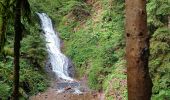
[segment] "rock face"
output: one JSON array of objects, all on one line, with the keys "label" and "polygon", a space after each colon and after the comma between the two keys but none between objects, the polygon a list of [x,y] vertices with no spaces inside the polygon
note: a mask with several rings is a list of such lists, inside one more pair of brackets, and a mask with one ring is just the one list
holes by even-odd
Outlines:
[{"label": "rock face", "polygon": [[45,70],[50,79],[55,80],[57,78],[55,74],[56,73],[52,71],[52,66],[49,60],[49,57],[46,61],[46,63]]},{"label": "rock face", "polygon": [[73,64],[71,60],[69,58],[68,65],[68,69],[67,70],[69,77],[72,77],[72,79],[75,75],[75,69]]}]

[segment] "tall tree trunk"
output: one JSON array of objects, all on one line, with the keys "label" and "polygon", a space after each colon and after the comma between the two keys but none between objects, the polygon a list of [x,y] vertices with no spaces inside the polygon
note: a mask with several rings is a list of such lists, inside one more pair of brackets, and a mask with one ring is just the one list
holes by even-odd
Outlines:
[{"label": "tall tree trunk", "polygon": [[4,17],[0,17],[3,19],[1,20],[0,21],[0,52],[2,52],[5,42],[5,34],[6,36],[5,32],[6,34],[6,29],[7,21],[6,16],[2,15]]},{"label": "tall tree trunk", "polygon": [[20,68],[19,64],[20,52],[20,42],[22,34],[21,21],[21,0],[16,0],[16,4],[15,15],[14,25],[15,33],[14,48],[14,84],[13,91],[13,95],[12,99],[15,100],[19,100],[19,74]]},{"label": "tall tree trunk", "polygon": [[127,71],[128,77],[127,75],[128,91],[128,100],[150,100],[152,92],[152,83],[151,79],[149,75],[148,61],[149,55],[149,36],[147,28],[147,23],[146,4],[146,0],[125,0],[126,8],[126,26],[125,24],[126,30],[126,53],[127,67]]},{"label": "tall tree trunk", "polygon": [[168,27],[170,30],[170,14],[168,17]]}]

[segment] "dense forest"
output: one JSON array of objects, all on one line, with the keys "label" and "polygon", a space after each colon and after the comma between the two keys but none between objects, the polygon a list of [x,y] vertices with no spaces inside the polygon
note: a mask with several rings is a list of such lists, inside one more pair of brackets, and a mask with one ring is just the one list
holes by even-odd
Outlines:
[{"label": "dense forest", "polygon": [[[26,100],[31,96],[36,95],[40,92],[43,92],[47,90],[51,83],[51,77],[47,73],[45,68],[48,61],[48,54],[45,41],[39,19],[37,13],[46,13],[52,20],[54,28],[57,32],[62,41],[61,42],[61,51],[70,59],[71,59],[75,69],[75,79],[79,80],[83,78],[87,78],[87,84],[91,91],[101,91],[104,95],[105,100],[128,100],[127,73],[127,59],[126,48],[127,39],[126,38],[125,31],[126,13],[125,0],[28,0],[24,0],[21,5],[20,25],[22,30],[22,33],[20,37],[20,69],[19,92],[19,96],[21,100]],[[146,5],[147,19],[147,26],[150,42],[149,50],[150,48],[149,61],[149,73],[153,83],[151,100],[170,100],[170,66],[170,42],[170,0],[141,0],[142,1],[147,1]],[[16,0],[0,0],[0,73],[0,100],[6,100],[10,98],[13,92],[14,76],[13,71],[15,55],[16,55],[14,48],[14,42],[16,34],[16,18]],[[130,0],[136,2],[141,1]],[[131,100],[137,100],[135,99],[128,99]]]}]

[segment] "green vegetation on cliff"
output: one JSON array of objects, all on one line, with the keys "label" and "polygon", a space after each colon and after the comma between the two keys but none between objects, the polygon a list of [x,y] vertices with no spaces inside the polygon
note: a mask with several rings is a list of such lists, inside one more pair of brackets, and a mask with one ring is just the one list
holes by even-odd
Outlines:
[{"label": "green vegetation on cliff", "polygon": [[[99,90],[103,90],[108,100],[119,99],[127,100],[126,72],[125,52],[124,50],[125,46],[124,29],[124,4],[125,0],[29,0],[33,13],[33,17],[35,14],[35,12],[44,12],[48,14],[52,19],[55,25],[55,28],[59,31],[61,39],[64,41],[63,50],[72,60],[75,66],[76,70],[76,74],[77,78],[81,78],[84,75],[88,77],[88,81],[89,85],[92,89]],[[170,68],[167,66],[170,66],[170,29],[168,25],[170,21],[168,18],[170,15],[170,5],[168,0],[148,0],[147,6],[148,20],[148,28],[151,36],[150,55],[150,63],[149,61],[150,72],[154,85],[153,89],[153,93],[152,100],[165,100],[170,98],[170,79],[169,81],[170,73]],[[43,71],[42,71],[46,57],[45,44],[39,32],[37,23],[33,26],[26,25],[28,26],[29,34],[25,35],[22,41],[21,55],[21,83],[28,82],[31,90],[30,94],[36,93],[45,89],[47,85]],[[0,62],[0,83],[3,83],[0,86],[0,94],[3,98],[9,96],[9,91],[11,91],[12,79],[12,63],[13,55],[12,51],[13,45],[12,40],[13,42],[13,29],[11,28],[13,24],[8,28],[7,35],[8,39],[4,48],[4,54],[6,55],[6,59],[2,56],[0,56],[1,61]],[[26,91],[23,87],[22,89]]]}]

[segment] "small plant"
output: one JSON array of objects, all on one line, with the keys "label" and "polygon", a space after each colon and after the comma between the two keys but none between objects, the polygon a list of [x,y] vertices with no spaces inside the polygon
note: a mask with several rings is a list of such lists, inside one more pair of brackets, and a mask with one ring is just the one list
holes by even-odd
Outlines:
[{"label": "small plant", "polygon": [[1,86],[0,84],[0,99],[5,100],[9,98],[11,93],[9,92],[11,92],[11,88],[8,84],[0,82]]}]

